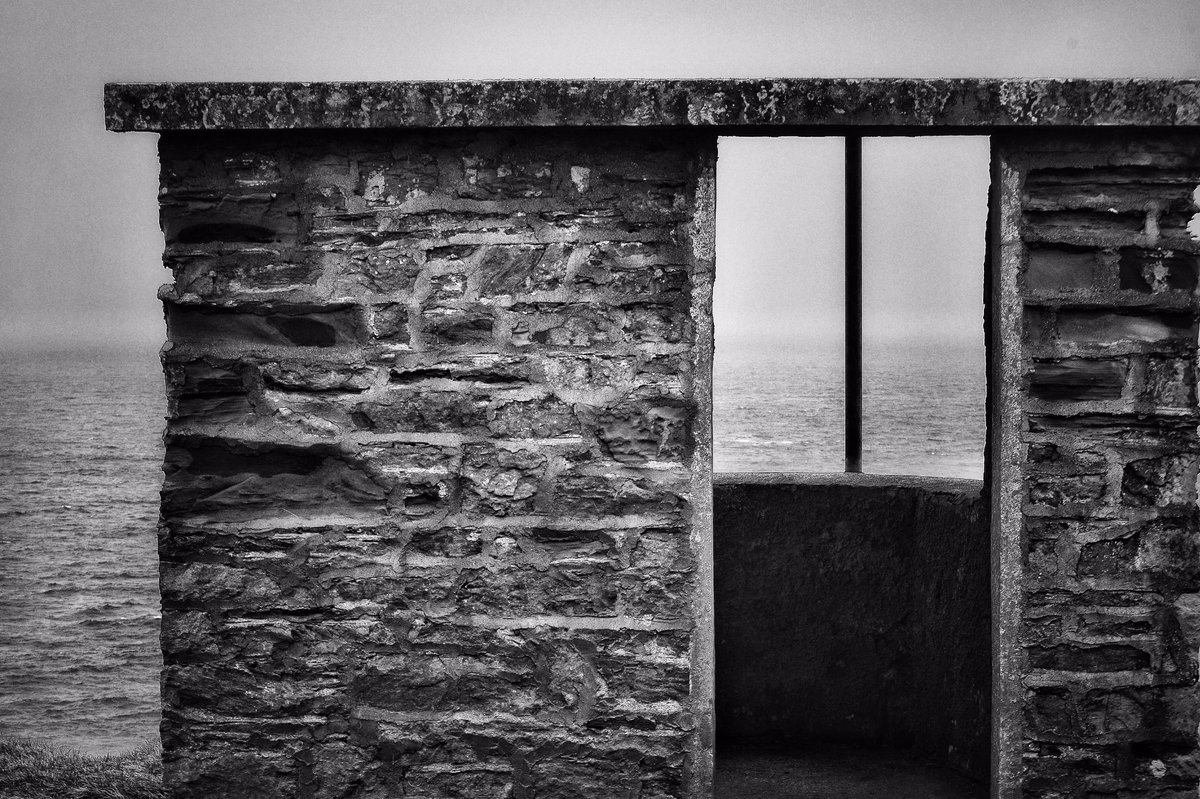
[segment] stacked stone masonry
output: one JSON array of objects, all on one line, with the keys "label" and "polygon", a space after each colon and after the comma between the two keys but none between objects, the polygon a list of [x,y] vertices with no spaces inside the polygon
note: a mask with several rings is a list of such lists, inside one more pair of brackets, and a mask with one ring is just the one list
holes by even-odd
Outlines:
[{"label": "stacked stone masonry", "polygon": [[698,795],[711,767],[710,710],[704,699],[704,644],[695,633],[710,601],[698,592],[708,474],[707,382],[710,335],[713,140],[660,131],[452,132],[176,134],[162,137],[162,222],[173,283],[162,289],[170,342],[164,353],[170,408],[162,535],[165,777],[174,797],[589,797],[655,799]]},{"label": "stacked stone masonry", "polygon": [[710,418],[713,173],[718,135],[897,135],[980,132],[993,140],[989,328],[993,794],[1002,799],[1195,799],[1199,777],[1197,651],[1200,641],[1197,365],[1200,81],[764,80],[115,85],[105,88],[109,129],[162,131],[162,221],[174,283],[163,291],[170,341],[164,353],[170,403],[162,534],[164,749],[167,784],[175,797],[702,797],[710,794],[713,709]]},{"label": "stacked stone masonry", "polygon": [[1197,549],[1196,479],[1200,463],[1196,389],[1197,289],[1200,253],[1194,222],[1200,174],[1200,142],[1193,135],[1002,136],[997,144],[1005,201],[1002,264],[1017,267],[1023,318],[1019,414],[1023,532],[1019,642],[1021,753],[1019,780],[1024,797],[1078,798],[1195,797],[1200,770],[1196,652],[1200,642],[1200,554]]}]

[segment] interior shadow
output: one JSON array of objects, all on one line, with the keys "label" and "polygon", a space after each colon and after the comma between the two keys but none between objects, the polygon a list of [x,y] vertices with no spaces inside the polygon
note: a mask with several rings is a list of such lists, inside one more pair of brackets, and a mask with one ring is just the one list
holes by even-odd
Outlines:
[{"label": "interior shadow", "polygon": [[982,481],[856,474],[742,473],[719,475],[714,482],[714,535],[716,646],[717,799],[886,796],[961,799],[986,795],[989,760],[991,669],[988,511]]}]

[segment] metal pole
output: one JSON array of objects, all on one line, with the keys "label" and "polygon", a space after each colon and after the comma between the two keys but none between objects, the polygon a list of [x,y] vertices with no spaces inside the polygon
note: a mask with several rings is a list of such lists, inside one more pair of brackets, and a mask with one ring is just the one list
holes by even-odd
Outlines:
[{"label": "metal pole", "polygon": [[845,343],[846,429],[845,472],[859,474],[862,470],[862,138],[858,136],[846,136],[845,143]]}]

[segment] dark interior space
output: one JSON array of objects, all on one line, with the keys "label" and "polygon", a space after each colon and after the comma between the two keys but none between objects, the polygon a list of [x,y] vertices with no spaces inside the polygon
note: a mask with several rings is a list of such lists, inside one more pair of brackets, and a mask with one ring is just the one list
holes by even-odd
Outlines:
[{"label": "dark interior space", "polygon": [[991,663],[988,512],[980,481],[875,475],[771,473],[719,475],[714,482],[714,529],[716,648],[717,799],[817,797],[972,797],[986,795],[989,757]]}]

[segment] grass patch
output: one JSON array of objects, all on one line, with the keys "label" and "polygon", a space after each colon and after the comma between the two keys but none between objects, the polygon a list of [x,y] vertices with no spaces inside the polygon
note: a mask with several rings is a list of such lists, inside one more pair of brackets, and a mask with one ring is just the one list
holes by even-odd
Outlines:
[{"label": "grass patch", "polygon": [[131,751],[116,755],[88,756],[77,751],[22,739],[0,738],[0,797],[7,799],[166,799],[162,784],[161,749],[156,743],[148,743]]}]

